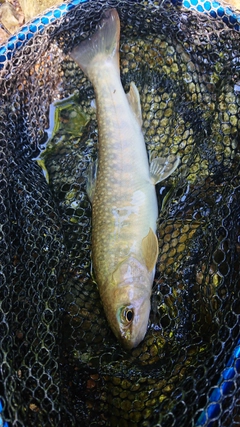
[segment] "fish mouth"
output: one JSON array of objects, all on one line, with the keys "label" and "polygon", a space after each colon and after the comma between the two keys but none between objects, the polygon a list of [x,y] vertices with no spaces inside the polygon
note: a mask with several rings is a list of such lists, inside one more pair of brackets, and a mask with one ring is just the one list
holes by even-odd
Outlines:
[{"label": "fish mouth", "polygon": [[131,338],[131,334],[130,331],[127,331],[121,335],[120,340],[122,347],[126,350],[131,350],[137,347],[142,340],[143,339],[142,337],[136,340],[136,339]]},{"label": "fish mouth", "polygon": [[124,336],[122,335],[120,340],[122,347],[126,350],[131,350],[137,346],[139,344],[137,344],[130,339],[130,337]]},{"label": "fish mouth", "polygon": [[138,346],[144,338],[146,332],[145,330],[143,334],[139,333],[135,336],[132,335],[132,329],[130,324],[129,327],[125,328],[120,328],[119,340],[121,343],[124,349],[129,350],[130,350]]},{"label": "fish mouth", "polygon": [[130,330],[128,330],[121,333],[121,338],[122,342],[123,342],[127,345],[125,346],[129,346],[130,343],[131,345],[131,335]]}]

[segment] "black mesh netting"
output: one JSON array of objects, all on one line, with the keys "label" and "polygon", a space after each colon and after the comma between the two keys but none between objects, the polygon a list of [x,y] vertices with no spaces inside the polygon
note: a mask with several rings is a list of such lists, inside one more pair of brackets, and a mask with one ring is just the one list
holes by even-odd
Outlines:
[{"label": "black mesh netting", "polygon": [[[239,161],[240,53],[240,34],[219,21],[160,2],[103,0],[84,3],[33,37],[7,61],[1,73],[0,130],[1,139],[0,150],[0,262],[0,392],[4,409],[4,418],[10,426],[162,426],[194,426],[230,357],[239,337],[240,171]],[[139,89],[143,113],[143,129],[149,153],[166,157],[169,153],[180,156],[180,166],[168,180],[157,186],[160,209],[158,231],[160,253],[152,297],[152,307],[147,335],[142,343],[129,353],[123,350],[108,326],[91,273],[91,207],[85,190],[87,167],[97,157],[97,127],[95,111],[90,105],[94,95],[91,84],[67,55],[76,42],[86,37],[94,30],[103,10],[115,6],[121,18],[121,76],[126,91],[133,80]],[[238,426],[240,422],[240,403],[239,378],[236,374],[226,395],[220,387],[219,407],[211,426]],[[53,115],[55,122],[45,150],[36,162],[47,140],[49,105],[58,99]],[[48,183],[40,165],[48,171]]]}]

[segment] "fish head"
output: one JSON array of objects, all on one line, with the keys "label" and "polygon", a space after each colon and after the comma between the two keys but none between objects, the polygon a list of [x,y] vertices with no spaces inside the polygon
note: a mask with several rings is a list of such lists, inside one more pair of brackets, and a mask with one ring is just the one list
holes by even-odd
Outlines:
[{"label": "fish head", "polygon": [[108,301],[105,302],[103,298],[105,313],[112,330],[124,348],[131,349],[137,346],[143,339],[146,333],[147,329],[150,311],[150,301],[153,278],[153,271],[151,274],[144,265],[136,259],[132,257],[121,263],[114,272],[112,276],[111,281],[108,286]]},{"label": "fish head", "polygon": [[139,343],[144,339],[147,329],[150,311],[150,294],[145,287],[143,288],[139,282],[138,277],[134,279],[135,284],[133,285],[129,283],[124,286],[119,287],[118,292],[115,314],[116,318],[116,334],[123,347],[127,349],[131,349],[138,346]]}]

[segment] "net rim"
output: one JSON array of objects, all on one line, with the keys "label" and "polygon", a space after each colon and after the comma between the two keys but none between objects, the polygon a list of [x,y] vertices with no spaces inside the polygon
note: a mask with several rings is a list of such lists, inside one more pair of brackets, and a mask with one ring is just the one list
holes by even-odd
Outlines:
[{"label": "net rim", "polygon": [[[8,39],[6,43],[0,46],[0,71],[4,66],[5,62],[9,61],[13,56],[15,51],[21,49],[27,41],[29,41],[34,35],[39,34],[50,24],[55,22],[63,17],[79,5],[90,2],[92,0],[70,0],[70,1],[63,3],[56,7],[56,6],[49,9],[43,14],[38,16],[28,23],[21,27],[19,31]],[[216,19],[222,20],[225,24],[230,26],[235,30],[240,31],[240,13],[235,12],[231,7],[224,6],[215,0],[169,0],[175,7],[183,7],[183,10],[187,9],[206,14]],[[164,4],[165,0],[160,3]]]}]

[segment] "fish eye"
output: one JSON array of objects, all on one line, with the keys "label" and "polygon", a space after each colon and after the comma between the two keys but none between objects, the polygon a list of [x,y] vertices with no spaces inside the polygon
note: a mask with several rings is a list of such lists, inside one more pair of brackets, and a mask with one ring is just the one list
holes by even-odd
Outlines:
[{"label": "fish eye", "polygon": [[127,320],[129,321],[127,322],[131,322],[133,318],[133,310],[127,310],[125,315]]},{"label": "fish eye", "polygon": [[125,307],[122,312],[122,316],[124,321],[128,323],[131,323],[132,321],[134,316],[134,312],[132,308],[126,307]]}]

